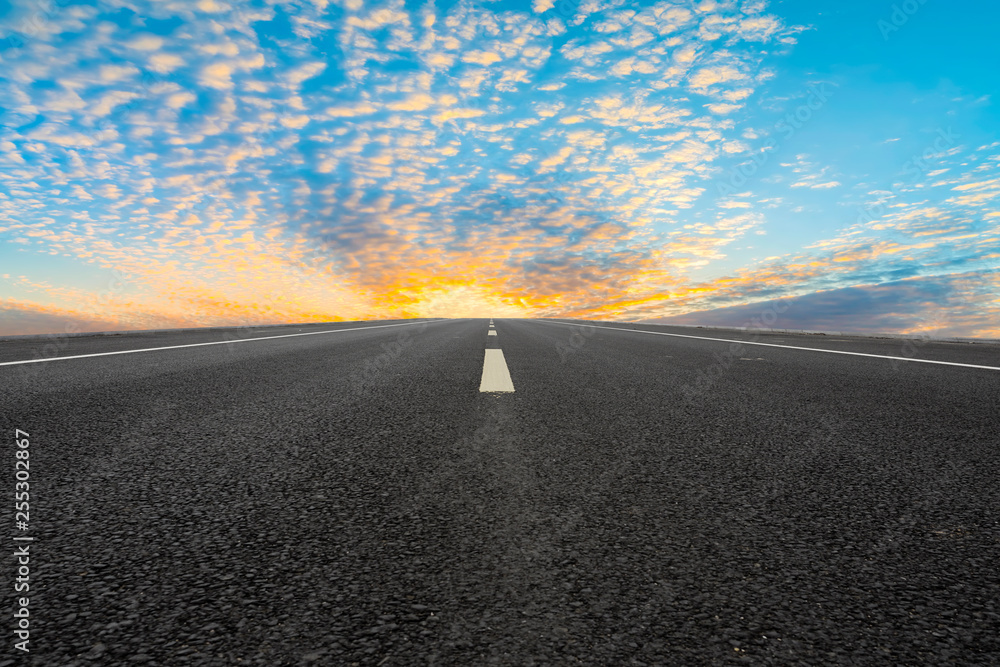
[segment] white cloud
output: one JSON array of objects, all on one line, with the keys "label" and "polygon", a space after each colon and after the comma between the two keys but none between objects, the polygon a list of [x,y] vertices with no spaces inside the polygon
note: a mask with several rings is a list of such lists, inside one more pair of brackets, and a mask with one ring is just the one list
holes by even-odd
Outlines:
[{"label": "white cloud", "polygon": [[113,83],[128,80],[134,77],[140,71],[132,65],[102,65],[99,69],[99,78],[106,83]]},{"label": "white cloud", "polygon": [[305,63],[291,69],[284,74],[284,80],[289,87],[293,89],[298,88],[303,82],[320,74],[326,69],[327,63],[316,61]]},{"label": "white cloud", "polygon": [[182,91],[168,96],[165,101],[167,107],[175,109],[181,108],[193,102],[197,99],[195,95],[188,91]]},{"label": "white cloud", "polygon": [[147,67],[154,72],[161,74],[166,74],[174,71],[183,66],[185,62],[179,55],[171,53],[157,53],[150,56],[147,62]]},{"label": "white cloud", "polygon": [[139,51],[158,51],[163,45],[164,41],[161,37],[147,33],[140,33],[125,43],[131,49]]},{"label": "white cloud", "polygon": [[699,92],[705,92],[712,86],[725,83],[744,81],[746,77],[745,73],[733,65],[718,65],[716,66],[703,68],[692,74],[689,80],[693,89]]},{"label": "white cloud", "polygon": [[470,51],[461,56],[464,62],[477,64],[486,66],[502,60],[502,57],[498,54],[494,52],[484,51]]},{"label": "white cloud", "polygon": [[420,93],[412,96],[404,100],[390,103],[387,105],[388,109],[406,111],[422,111],[431,107],[435,102],[434,98],[429,95]]},{"label": "white cloud", "polygon": [[379,109],[370,103],[363,102],[352,106],[340,107],[328,107],[325,112],[328,117],[333,118],[350,118],[374,113]]},{"label": "white cloud", "polygon": [[732,113],[740,109],[744,106],[740,104],[712,103],[704,105],[712,112],[720,115],[724,115]]},{"label": "white cloud", "polygon": [[228,90],[233,88],[232,74],[234,70],[232,66],[225,62],[214,62],[202,68],[199,74],[199,83],[204,86],[221,90]]}]

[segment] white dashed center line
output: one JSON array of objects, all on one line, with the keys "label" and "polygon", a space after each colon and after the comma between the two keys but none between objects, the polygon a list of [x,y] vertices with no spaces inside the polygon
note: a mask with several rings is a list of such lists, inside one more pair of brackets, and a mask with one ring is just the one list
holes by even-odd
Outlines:
[{"label": "white dashed center line", "polygon": [[480,388],[480,392],[514,392],[515,390],[501,349],[486,349]]},{"label": "white dashed center line", "polygon": [[488,333],[489,336],[497,336],[497,332],[494,330],[490,330]]}]

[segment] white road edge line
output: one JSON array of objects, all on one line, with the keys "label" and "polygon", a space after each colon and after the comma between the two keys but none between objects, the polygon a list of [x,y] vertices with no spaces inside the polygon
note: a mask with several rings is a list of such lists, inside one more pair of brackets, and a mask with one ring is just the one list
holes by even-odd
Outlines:
[{"label": "white road edge line", "polygon": [[566,322],[551,322],[536,320],[545,324],[572,326],[591,326],[595,328],[658,335],[733,343],[789,349],[867,357],[903,361],[983,369],[1000,371],[1000,367],[923,359],[834,350],[827,349],[785,345],[728,339],[677,334],[672,333],[619,328]]},{"label": "white road edge line", "polygon": [[513,392],[515,391],[501,348],[485,349],[484,364],[479,392]]},{"label": "white road edge line", "polygon": [[104,356],[175,349],[213,345],[223,345],[298,336],[318,335],[328,333],[334,333],[410,325],[426,323],[442,320],[431,320],[422,322],[413,322],[342,329],[258,337],[254,338],[228,340],[160,347],[126,350],[98,353],[7,362],[0,362],[0,366],[4,366],[55,361]]}]

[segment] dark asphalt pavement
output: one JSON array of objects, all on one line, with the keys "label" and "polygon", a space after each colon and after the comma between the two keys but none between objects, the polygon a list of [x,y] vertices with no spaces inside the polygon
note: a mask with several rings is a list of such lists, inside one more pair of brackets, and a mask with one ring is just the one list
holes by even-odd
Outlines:
[{"label": "dark asphalt pavement", "polygon": [[[496,338],[484,320],[429,320],[396,327],[0,367],[8,492],[14,494],[14,428],[30,433],[31,525],[25,534],[14,529],[13,502],[8,510],[8,536],[31,535],[30,654],[16,652],[11,615],[0,665],[417,665],[1000,664],[1000,371],[908,362],[644,334],[639,329],[1000,367],[1000,345],[879,340],[599,323],[619,331],[540,321],[496,319]],[[222,340],[226,331],[67,338],[49,352],[58,356]],[[485,347],[502,348],[516,392],[479,393]],[[30,358],[44,339],[0,341],[0,362]],[[11,611],[17,559],[8,555],[0,566]],[[297,326],[242,331],[242,338],[296,332]],[[303,331],[381,324],[302,325]]]}]

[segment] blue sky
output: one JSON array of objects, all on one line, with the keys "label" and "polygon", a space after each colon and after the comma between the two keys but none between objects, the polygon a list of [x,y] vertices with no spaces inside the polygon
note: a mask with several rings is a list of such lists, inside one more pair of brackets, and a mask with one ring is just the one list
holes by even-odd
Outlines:
[{"label": "blue sky", "polygon": [[998,86],[997,6],[970,2],[608,2],[536,0],[525,2],[326,2],[119,1],[81,2],[0,2],[0,162],[0,334],[423,316],[551,316],[603,319],[671,319],[729,324],[775,299],[797,299],[796,322],[801,328],[1000,337],[1000,138],[995,96]]}]

